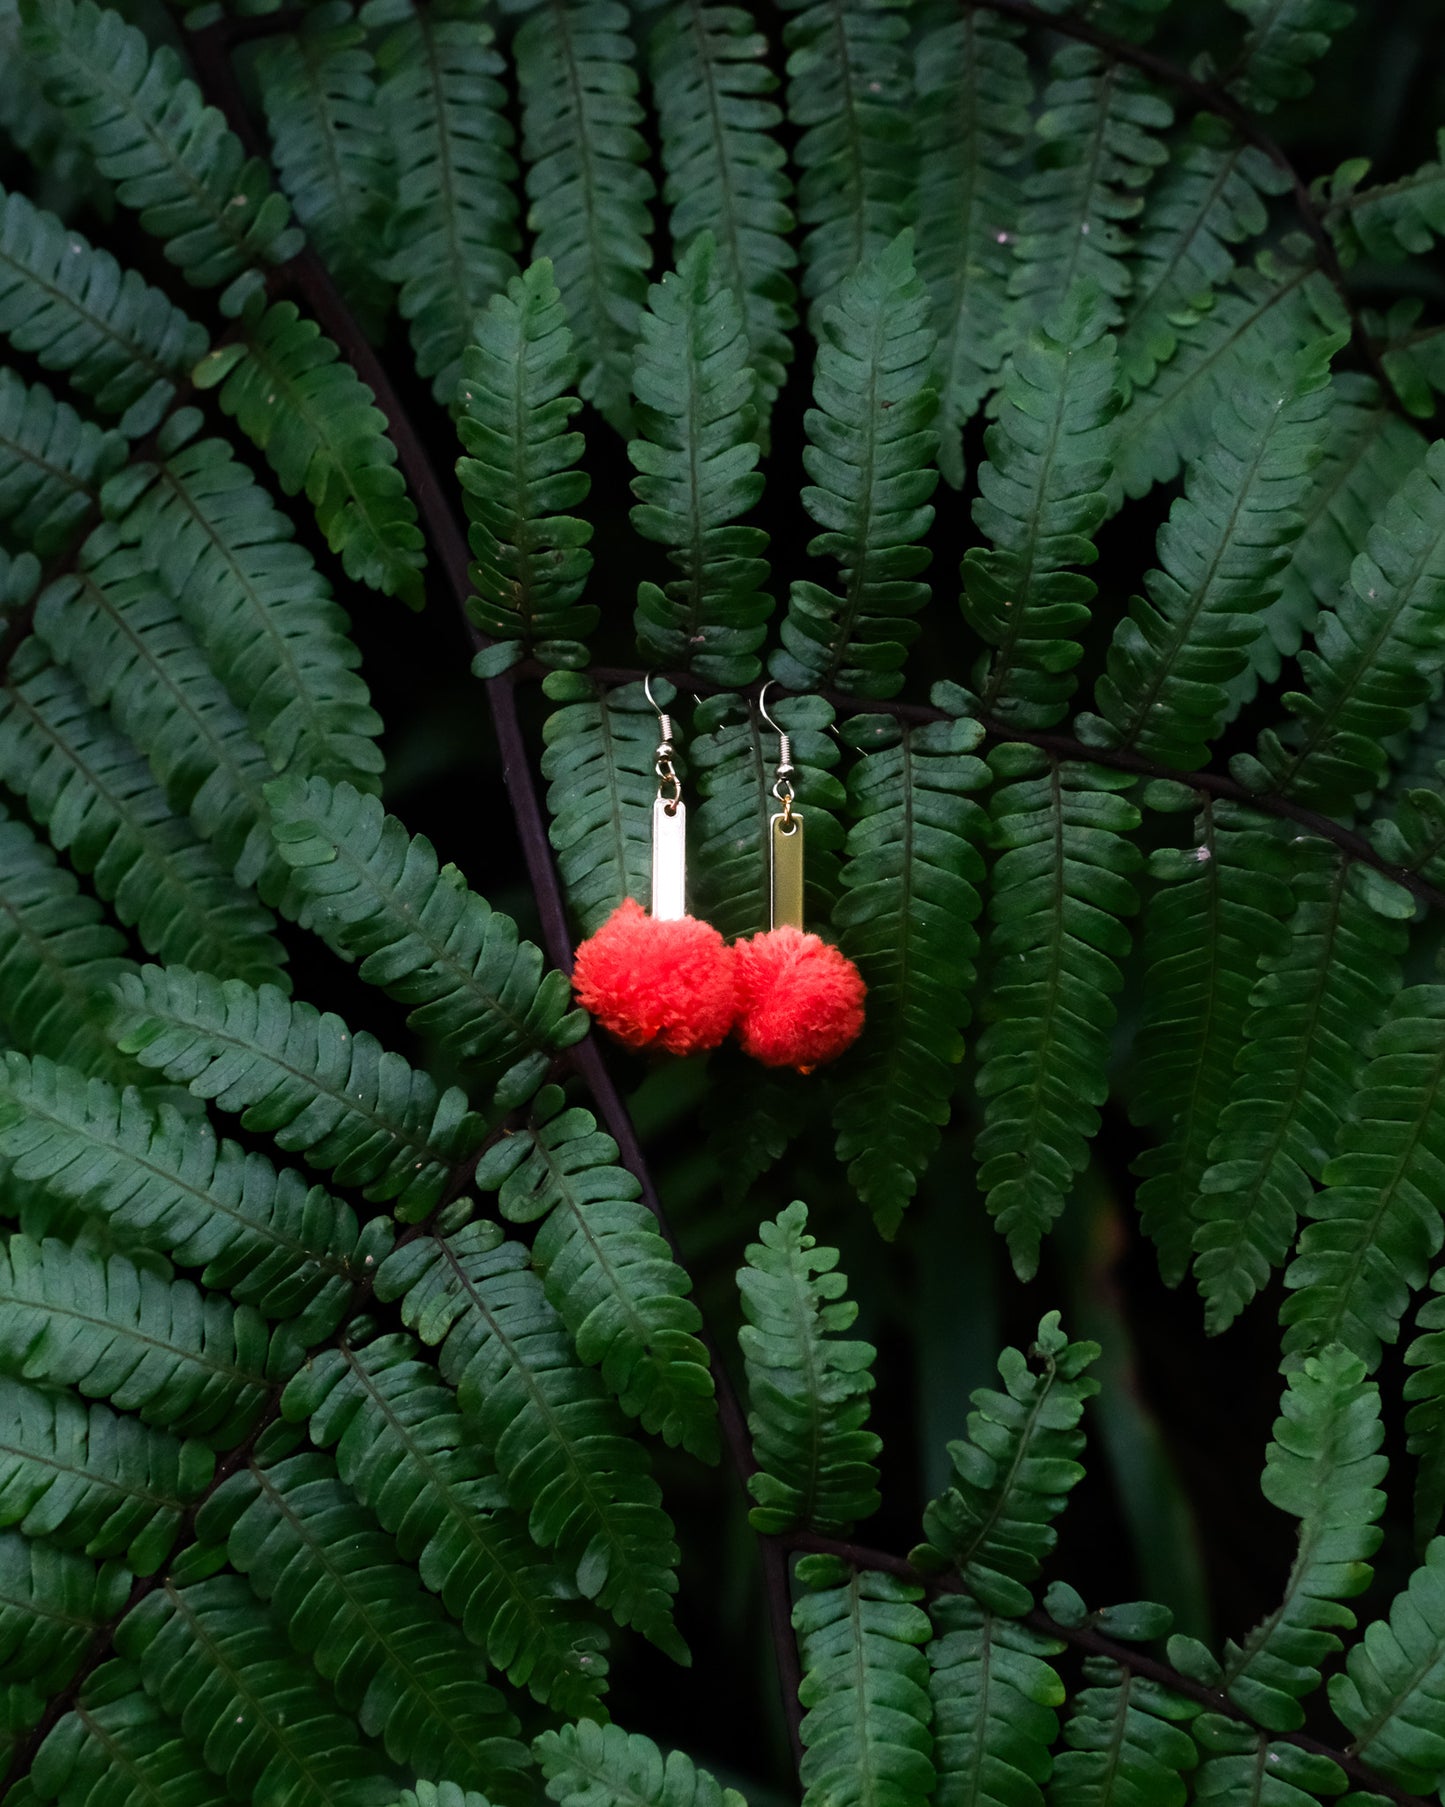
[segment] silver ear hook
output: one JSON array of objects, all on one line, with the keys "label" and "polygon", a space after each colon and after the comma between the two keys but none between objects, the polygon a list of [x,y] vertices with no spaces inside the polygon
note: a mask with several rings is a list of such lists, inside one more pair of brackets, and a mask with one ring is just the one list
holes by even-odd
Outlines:
[{"label": "silver ear hook", "polygon": [[758,696],[758,709],[764,720],[779,737],[779,760],[773,794],[782,805],[782,821],[785,833],[790,830],[793,819],[794,790],[792,781],[795,771],[792,761],[790,737],[772,717],[766,706],[766,694],[776,680],[769,679]]},{"label": "silver ear hook", "polygon": [[651,691],[649,672],[643,679],[644,693],[649,704],[658,715],[660,739],[656,749],[654,771],[660,782],[659,795],[665,803],[669,816],[677,809],[681,795],[680,783],[673,762],[675,753],[673,725],[670,716],[658,705]]}]

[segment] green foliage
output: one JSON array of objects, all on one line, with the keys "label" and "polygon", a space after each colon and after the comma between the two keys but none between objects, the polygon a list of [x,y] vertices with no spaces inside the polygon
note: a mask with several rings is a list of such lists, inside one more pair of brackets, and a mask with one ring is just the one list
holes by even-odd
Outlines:
[{"label": "green foliage", "polygon": [[76,529],[93,519],[101,483],[125,462],[125,442],[118,433],[99,429],[41,385],[28,386],[11,370],[0,371],[0,522],[18,545],[43,557],[54,553]]},{"label": "green foliage", "polygon": [[670,1751],[665,1758],[652,1741],[641,1734],[628,1734],[619,1727],[582,1723],[542,1734],[535,1746],[550,1798],[566,1807],[599,1807],[600,1802],[617,1800],[644,1803],[646,1807],[745,1807],[743,1797],[731,1788],[724,1788],[680,1751]]},{"label": "green foliage", "polygon": [[928,1649],[935,1732],[934,1760],[938,1774],[937,1803],[942,1807],[1043,1807],[1040,1785],[1048,1778],[1052,1762],[1049,1752],[1060,1731],[1057,1709],[1065,1699],[1064,1686],[1048,1660],[1065,1646],[1009,1619],[999,1617],[966,1595],[940,1597],[930,1610],[936,1634]]},{"label": "green foliage", "polygon": [[1269,110],[1281,100],[1296,99],[1310,91],[1314,79],[1305,71],[1328,50],[1331,36],[1352,21],[1355,8],[1343,0],[1228,0],[1228,4],[1249,22],[1250,28],[1242,48],[1232,88],[1261,112]]},{"label": "green foliage", "polygon": [[1150,1807],[1180,1807],[1188,1797],[1185,1777],[1198,1763],[1196,1748],[1185,1727],[1198,1713],[1198,1704],[1105,1658],[1087,1657],[1083,1666],[1086,1686],[1077,1693],[1062,1736],[1067,1747],[1057,1756],[1048,1795],[1050,1807],[1099,1807],[1116,1800],[1150,1803]]}]

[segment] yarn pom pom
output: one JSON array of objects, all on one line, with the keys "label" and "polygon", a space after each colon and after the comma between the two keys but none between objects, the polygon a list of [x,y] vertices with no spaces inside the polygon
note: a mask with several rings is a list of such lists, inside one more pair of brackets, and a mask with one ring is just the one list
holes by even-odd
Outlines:
[{"label": "yarn pom pom", "polygon": [[737,944],[738,1035],[744,1051],[768,1066],[791,1066],[805,1073],[843,1053],[855,1040],[863,1027],[866,987],[854,963],[837,948],[795,927],[780,927]]},{"label": "yarn pom pom", "polygon": [[576,951],[573,982],[578,1000],[602,1025],[631,1048],[658,1047],[681,1056],[718,1046],[732,1027],[736,1011],[734,951],[710,924],[690,917],[672,920],[655,920],[631,897]]}]

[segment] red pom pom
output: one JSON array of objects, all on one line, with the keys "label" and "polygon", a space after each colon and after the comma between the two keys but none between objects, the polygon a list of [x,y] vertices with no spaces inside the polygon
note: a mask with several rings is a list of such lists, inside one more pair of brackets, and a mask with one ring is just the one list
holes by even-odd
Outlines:
[{"label": "red pom pom", "polygon": [[737,944],[738,1035],[744,1051],[769,1066],[790,1066],[804,1072],[839,1056],[855,1040],[863,1027],[866,987],[854,963],[837,948],[795,927],[780,927]]},{"label": "red pom pom", "polygon": [[691,917],[656,921],[629,897],[576,952],[573,982],[578,999],[601,1024],[631,1048],[658,1047],[682,1056],[718,1046],[732,1027],[736,1011],[734,951],[711,925]]}]

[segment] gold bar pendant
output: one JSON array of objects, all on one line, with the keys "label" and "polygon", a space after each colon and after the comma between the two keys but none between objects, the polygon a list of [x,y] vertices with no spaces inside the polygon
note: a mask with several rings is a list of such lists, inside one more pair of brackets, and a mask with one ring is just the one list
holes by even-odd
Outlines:
[{"label": "gold bar pendant", "polygon": [[804,833],[802,817],[794,812],[784,828],[785,817],[780,813],[771,817],[771,899],[773,927],[792,926],[801,929],[804,925]]},{"label": "gold bar pendant", "polygon": [[651,916],[658,920],[678,920],[686,916],[686,806],[680,801],[670,804],[660,796],[654,800],[652,820]]}]

